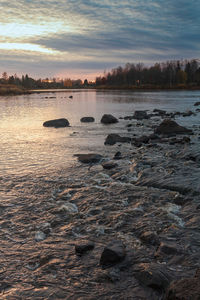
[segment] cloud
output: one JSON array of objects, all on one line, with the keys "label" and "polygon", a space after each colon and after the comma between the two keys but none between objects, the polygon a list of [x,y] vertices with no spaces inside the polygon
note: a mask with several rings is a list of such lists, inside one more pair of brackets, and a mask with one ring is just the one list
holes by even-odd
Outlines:
[{"label": "cloud", "polygon": [[[0,25],[1,31],[0,42],[9,43],[34,44],[37,49],[48,49],[49,53],[41,53],[40,57],[34,54],[23,52],[19,53],[3,53],[0,49],[0,65],[7,63],[7,68],[14,69],[15,65],[17,70],[26,69],[28,73],[36,70],[32,62],[37,63],[38,73],[47,72],[47,76],[51,73],[66,69],[77,70],[83,69],[101,71],[130,62],[142,61],[149,64],[158,61],[185,58],[197,58],[200,50],[199,33],[199,25],[200,3],[195,0],[188,1],[184,0],[134,0],[115,1],[109,0],[76,0],[45,1],[39,0],[13,0],[9,2],[1,0],[0,7]],[[23,61],[23,66],[18,65],[18,61]],[[45,62],[49,63],[45,68]]]}]

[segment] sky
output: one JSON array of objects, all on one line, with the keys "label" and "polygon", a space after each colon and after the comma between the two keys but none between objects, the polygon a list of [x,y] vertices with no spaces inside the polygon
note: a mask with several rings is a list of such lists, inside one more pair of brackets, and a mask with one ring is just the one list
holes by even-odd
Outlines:
[{"label": "sky", "polygon": [[146,65],[151,65],[157,62],[162,62],[167,60],[200,58],[200,2],[196,0],[99,0],[14,0],[10,1],[0,0],[0,74],[5,71],[10,75],[16,73],[19,77],[23,74],[28,74],[34,78],[58,77],[62,78],[83,79],[93,80],[97,76],[120,65],[142,62]]}]

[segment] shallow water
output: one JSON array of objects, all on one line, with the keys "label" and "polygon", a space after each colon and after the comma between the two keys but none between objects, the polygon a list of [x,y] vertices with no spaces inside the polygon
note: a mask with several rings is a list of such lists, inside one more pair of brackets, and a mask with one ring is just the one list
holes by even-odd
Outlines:
[{"label": "shallow water", "polygon": [[[72,166],[74,162],[73,153],[95,152],[98,151],[106,153],[107,149],[103,144],[106,136],[110,131],[110,127],[100,124],[101,116],[105,113],[110,113],[118,117],[133,114],[134,110],[147,110],[152,111],[155,107],[169,111],[180,111],[195,110],[194,103],[200,99],[200,91],[143,92],[117,91],[77,90],[67,91],[35,94],[11,97],[0,97],[0,109],[1,113],[0,124],[0,151],[1,155],[0,160],[0,176],[11,175],[21,175],[39,171],[45,171],[57,169],[63,167],[67,168]],[[50,128],[44,128],[42,125],[45,120],[64,117],[69,120],[71,127],[58,129]],[[180,123],[187,125],[194,124],[199,124],[199,116],[187,118],[179,118]],[[84,124],[80,122],[80,118],[84,116],[93,116],[95,119],[95,123]],[[123,124],[123,120],[112,127],[112,132],[118,132],[123,131],[121,124]],[[73,99],[69,99],[69,95],[73,95]]]}]

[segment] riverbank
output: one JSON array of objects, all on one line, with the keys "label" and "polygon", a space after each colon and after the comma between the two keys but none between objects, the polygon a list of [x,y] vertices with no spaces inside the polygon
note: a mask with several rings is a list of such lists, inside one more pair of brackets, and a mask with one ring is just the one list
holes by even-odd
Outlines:
[{"label": "riverbank", "polygon": [[26,89],[23,88],[15,85],[7,84],[0,84],[0,96],[8,96],[17,95],[30,94],[31,92]]},{"label": "riverbank", "polygon": [[[121,136],[130,138],[106,147],[110,150],[102,154],[102,159],[95,164],[83,164],[77,161],[69,171],[64,168],[48,174],[38,174],[20,176],[1,187],[6,196],[1,202],[0,232],[2,257],[1,288],[1,299],[16,299],[22,297],[29,299],[118,299],[144,299],[148,300],[171,299],[168,293],[180,288],[180,279],[185,280],[180,292],[185,295],[191,291],[193,297],[198,291],[198,276],[200,243],[199,193],[200,187],[200,158],[199,154],[200,132],[199,126],[192,126],[184,134],[164,136],[154,132],[165,118],[173,118],[178,124],[180,115],[157,110],[146,113],[133,113],[118,120],[125,133]],[[101,262],[102,254],[111,241],[115,247],[114,253],[124,252],[119,259],[105,266]],[[190,107],[194,114],[199,114],[198,105]],[[122,243],[122,252],[113,241]],[[82,246],[82,253],[76,250],[75,246]],[[109,128],[112,132],[112,123]]]}]

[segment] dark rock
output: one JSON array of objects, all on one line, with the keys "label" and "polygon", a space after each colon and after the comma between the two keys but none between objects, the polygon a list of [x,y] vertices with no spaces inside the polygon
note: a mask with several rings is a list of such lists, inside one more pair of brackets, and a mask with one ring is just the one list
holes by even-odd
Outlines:
[{"label": "dark rock", "polygon": [[200,300],[200,278],[198,270],[197,271],[195,277],[191,278],[186,278],[179,280],[171,282],[171,283],[167,290],[165,300]]},{"label": "dark rock", "polygon": [[148,116],[146,111],[135,111],[133,118],[139,120],[145,119],[149,119],[149,116]]},{"label": "dark rock", "polygon": [[197,102],[193,105],[195,106],[199,106],[200,104],[200,102]]},{"label": "dark rock", "polygon": [[165,266],[159,265],[152,263],[153,264],[146,263],[144,263],[137,266],[136,271],[134,275],[135,278],[139,280],[140,283],[151,288],[159,290],[165,290],[169,285],[172,279],[171,273],[169,272]]},{"label": "dark rock", "polygon": [[129,143],[131,140],[131,138],[127,137],[122,137],[117,134],[109,134],[106,139],[104,143],[106,145],[113,145],[118,142],[121,143]]},{"label": "dark rock", "polygon": [[71,99],[74,97],[71,95],[68,97]]},{"label": "dark rock", "polygon": [[162,115],[160,116],[165,115],[166,115],[166,111],[158,109],[154,109],[153,112],[159,114],[157,115]]},{"label": "dark rock", "polygon": [[109,114],[104,114],[101,119],[101,123],[106,124],[111,124],[119,122],[118,121],[118,119],[113,116]]},{"label": "dark rock", "polygon": [[103,267],[108,267],[120,262],[125,258],[126,254],[125,248],[124,244],[120,241],[112,241],[105,247],[101,255],[100,261],[100,265],[105,266]]},{"label": "dark rock", "polygon": [[80,162],[85,163],[98,163],[102,158],[103,157],[99,154],[92,153],[90,154],[77,154],[73,155],[76,156]]},{"label": "dark rock", "polygon": [[96,120],[92,117],[83,117],[79,120],[82,122],[93,122]]},{"label": "dark rock", "polygon": [[88,241],[84,241],[80,243],[75,245],[75,251],[77,255],[82,255],[89,251],[94,249],[94,245],[95,246],[93,242]]},{"label": "dark rock", "polygon": [[113,159],[117,160],[122,159],[122,155],[120,151],[116,152],[113,158]]},{"label": "dark rock", "polygon": [[102,164],[102,167],[105,169],[109,170],[114,168],[118,166],[119,165],[113,162],[106,162]]},{"label": "dark rock", "polygon": [[149,137],[144,135],[145,136],[142,136],[138,138],[133,138],[131,143],[136,146],[139,147],[144,143],[145,143],[145,144],[149,142],[150,138]]},{"label": "dark rock", "polygon": [[43,126],[46,127],[52,127],[56,128],[63,127],[68,127],[70,125],[68,120],[64,118],[59,119],[51,120],[50,120],[43,123]]},{"label": "dark rock", "polygon": [[141,240],[145,243],[152,245],[158,245],[159,243],[159,239],[157,235],[158,234],[153,233],[155,232],[149,231],[145,231],[147,232],[142,233],[140,237]]},{"label": "dark rock", "polygon": [[163,242],[162,241],[155,255],[158,256],[169,255],[173,255],[181,252],[179,248],[178,248],[176,244],[168,242],[167,243]]},{"label": "dark rock", "polygon": [[168,135],[175,134],[191,134],[192,132],[192,130],[190,130],[184,127],[179,125],[174,121],[169,119],[166,119],[155,129],[155,133],[158,134],[164,134]]},{"label": "dark rock", "polygon": [[183,115],[181,116],[185,117],[190,116],[195,114],[191,111],[188,111],[181,114]]}]

